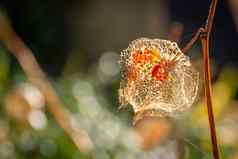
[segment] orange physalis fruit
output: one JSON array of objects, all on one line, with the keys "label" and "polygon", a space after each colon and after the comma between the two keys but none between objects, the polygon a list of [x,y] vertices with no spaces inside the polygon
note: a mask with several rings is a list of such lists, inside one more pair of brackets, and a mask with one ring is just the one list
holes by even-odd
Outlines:
[{"label": "orange physalis fruit", "polygon": [[167,61],[161,60],[158,64],[154,65],[151,72],[152,76],[155,80],[158,80],[162,82],[168,79],[169,69],[170,65],[169,67],[169,63],[165,62]]},{"label": "orange physalis fruit", "polygon": [[135,51],[132,55],[133,59],[133,63],[136,64],[142,64],[142,65],[147,63],[151,61],[152,59],[152,55],[148,52],[150,51],[145,50],[144,52],[140,51]]}]

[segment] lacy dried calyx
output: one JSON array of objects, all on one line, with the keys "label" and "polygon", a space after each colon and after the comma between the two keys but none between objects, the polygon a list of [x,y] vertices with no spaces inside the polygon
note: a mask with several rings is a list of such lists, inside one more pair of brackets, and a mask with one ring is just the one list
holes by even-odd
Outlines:
[{"label": "lacy dried calyx", "polygon": [[146,116],[171,116],[179,112],[181,112],[189,108],[193,103],[197,94],[199,75],[197,71],[192,67],[188,57],[184,55],[178,47],[176,43],[165,40],[156,39],[140,38],[132,42],[126,50],[122,51],[120,61],[119,61],[121,69],[121,80],[119,94],[120,108],[129,104],[133,107],[135,114],[134,122]]}]

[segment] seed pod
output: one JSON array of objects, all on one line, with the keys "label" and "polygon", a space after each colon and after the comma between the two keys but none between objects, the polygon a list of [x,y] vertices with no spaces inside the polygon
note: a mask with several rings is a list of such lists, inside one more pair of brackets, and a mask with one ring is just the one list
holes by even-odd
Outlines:
[{"label": "seed pod", "polygon": [[121,52],[121,57],[119,62],[121,69],[121,80],[119,92],[120,109],[128,104],[132,106],[135,113],[134,122],[135,122],[146,116],[158,116],[162,117],[167,116],[172,116],[178,112],[182,112],[191,106],[193,103],[197,94],[199,75],[197,71],[192,67],[188,57],[184,55],[178,47],[176,43],[165,40],[156,39],[140,38],[132,42],[127,49]]}]

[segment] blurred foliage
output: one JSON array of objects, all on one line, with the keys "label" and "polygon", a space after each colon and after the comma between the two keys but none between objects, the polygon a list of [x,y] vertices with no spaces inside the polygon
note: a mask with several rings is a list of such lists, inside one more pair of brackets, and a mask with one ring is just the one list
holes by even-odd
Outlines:
[{"label": "blurred foliage", "polygon": [[0,96],[2,96],[6,90],[7,84],[8,86],[9,79],[10,63],[9,57],[8,56],[6,50],[4,50],[0,45]]}]

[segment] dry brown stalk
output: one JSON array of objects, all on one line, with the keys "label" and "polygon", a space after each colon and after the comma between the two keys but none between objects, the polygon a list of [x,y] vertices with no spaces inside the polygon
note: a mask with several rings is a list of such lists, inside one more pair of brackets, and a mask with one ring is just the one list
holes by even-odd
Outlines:
[{"label": "dry brown stalk", "polygon": [[83,129],[73,126],[72,122],[74,119],[72,115],[69,111],[67,111],[59,98],[54,90],[54,89],[45,74],[40,67],[34,56],[32,52],[25,44],[15,32],[11,26],[7,18],[1,15],[0,16],[0,39],[2,42],[16,58],[31,83],[37,87],[43,94],[46,100],[46,104],[49,112],[52,114],[56,121],[65,132],[72,140],[80,151],[83,153],[89,153],[92,148],[92,143],[87,133]]},{"label": "dry brown stalk", "polygon": [[212,0],[206,25],[205,26],[204,30],[201,35],[200,37],[202,44],[203,55],[204,73],[205,94],[206,104],[207,105],[208,117],[210,128],[210,132],[212,145],[213,155],[214,159],[219,159],[219,150],[217,140],[215,124],[213,111],[212,100],[212,92],[211,73],[210,63],[209,52],[209,44],[211,32],[212,27],[217,4],[217,0]]},{"label": "dry brown stalk", "polygon": [[217,0],[212,0],[210,7],[208,16],[207,21],[205,27],[200,28],[192,39],[182,50],[186,54],[191,48],[197,40],[200,36],[200,38],[202,45],[203,58],[204,72],[204,81],[205,97],[208,114],[208,118],[209,122],[211,139],[213,155],[214,159],[219,159],[219,150],[218,146],[216,133],[215,122],[213,111],[212,100],[212,92],[211,73],[210,61],[209,52],[209,48],[210,37],[214,19],[214,17],[217,5]]}]

